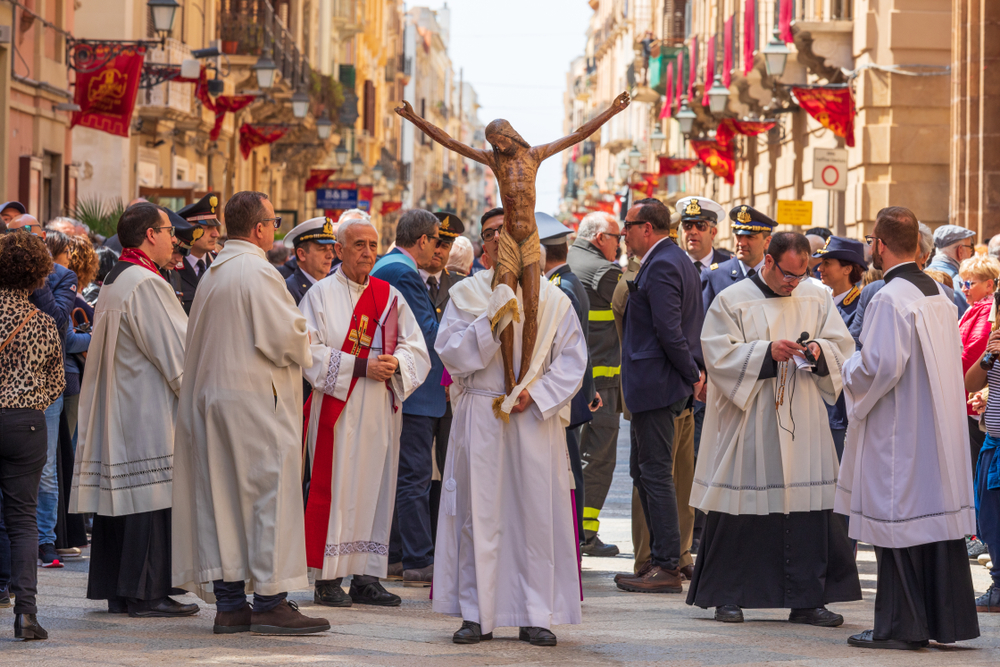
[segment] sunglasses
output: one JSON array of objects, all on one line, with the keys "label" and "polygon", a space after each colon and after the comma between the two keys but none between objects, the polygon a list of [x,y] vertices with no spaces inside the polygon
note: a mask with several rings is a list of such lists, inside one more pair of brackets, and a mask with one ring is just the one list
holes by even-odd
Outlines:
[{"label": "sunglasses", "polygon": [[274,227],[276,229],[280,228],[281,224],[282,218],[281,216],[277,216],[272,218],[266,218],[259,221],[261,224],[266,222],[273,221]]},{"label": "sunglasses", "polygon": [[692,228],[696,228],[700,232],[706,232],[710,226],[709,222],[701,221],[686,221],[681,224],[683,230],[686,232],[690,231]]},{"label": "sunglasses", "polygon": [[995,284],[997,281],[994,279],[988,279],[984,280],[963,280],[959,281],[960,286],[964,289],[968,290],[973,286],[985,282],[991,282]]},{"label": "sunglasses", "polygon": [[604,236],[610,238],[614,238],[616,244],[619,244],[623,235],[624,234],[613,234],[606,232],[601,232]]}]

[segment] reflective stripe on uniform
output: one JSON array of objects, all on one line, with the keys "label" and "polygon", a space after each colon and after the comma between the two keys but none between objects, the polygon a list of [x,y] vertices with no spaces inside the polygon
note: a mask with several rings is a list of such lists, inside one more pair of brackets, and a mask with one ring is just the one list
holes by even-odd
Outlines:
[{"label": "reflective stripe on uniform", "polygon": [[600,513],[600,509],[585,506],[583,510],[583,518],[582,525],[584,530],[596,533],[599,529],[599,521],[597,520]]},{"label": "reflective stripe on uniform", "polygon": [[613,309],[591,309],[588,314],[588,321],[614,321]]},{"label": "reflective stripe on uniform", "polygon": [[606,377],[615,377],[620,375],[620,366],[613,367],[605,366],[593,366],[593,378]]}]

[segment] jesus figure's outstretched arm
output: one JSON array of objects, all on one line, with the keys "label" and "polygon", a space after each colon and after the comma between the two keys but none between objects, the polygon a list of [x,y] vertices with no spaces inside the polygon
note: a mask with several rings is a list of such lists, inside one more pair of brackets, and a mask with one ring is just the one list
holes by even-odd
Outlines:
[{"label": "jesus figure's outstretched arm", "polygon": [[446,148],[463,156],[488,166],[492,167],[490,160],[491,152],[472,148],[456,140],[439,128],[431,124],[415,113],[410,103],[404,100],[402,107],[395,108],[395,112],[403,118],[407,119],[428,136]]},{"label": "jesus figure's outstretched arm", "polygon": [[594,118],[583,125],[571,134],[548,144],[537,146],[531,149],[540,162],[584,140],[593,134],[615,115],[625,109],[629,104],[631,100],[628,92],[623,92],[615,100],[610,107]]}]

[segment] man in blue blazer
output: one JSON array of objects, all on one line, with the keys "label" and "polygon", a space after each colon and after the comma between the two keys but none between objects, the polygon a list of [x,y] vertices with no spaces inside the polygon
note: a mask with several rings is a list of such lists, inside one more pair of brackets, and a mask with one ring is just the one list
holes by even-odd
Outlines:
[{"label": "man in blue blazer", "polygon": [[629,209],[623,226],[628,248],[640,259],[640,269],[628,286],[630,293],[624,316],[622,339],[622,382],[625,405],[632,414],[630,472],[644,511],[650,534],[651,560],[636,576],[619,576],[617,586],[626,591],[660,593],[680,593],[682,589],[679,562],[681,546],[676,495],[673,479],[674,420],[703,389],[705,380],[700,342],[704,317],[699,274],[688,255],[669,238],[671,215],[666,206],[654,199],[643,199]]},{"label": "man in blue blazer", "polygon": [[403,421],[400,445],[394,524],[398,526],[400,544],[390,541],[390,571],[400,557],[404,586],[430,586],[433,570],[433,541],[429,508],[432,471],[432,449],[436,420],[445,414],[446,406],[445,388],[441,385],[443,365],[434,348],[438,327],[435,309],[418,269],[432,267],[435,252],[441,243],[438,218],[428,210],[412,209],[402,215],[396,229],[396,247],[377,261],[370,275],[388,282],[400,291],[418,321],[431,358],[432,367],[425,381],[402,405]]}]

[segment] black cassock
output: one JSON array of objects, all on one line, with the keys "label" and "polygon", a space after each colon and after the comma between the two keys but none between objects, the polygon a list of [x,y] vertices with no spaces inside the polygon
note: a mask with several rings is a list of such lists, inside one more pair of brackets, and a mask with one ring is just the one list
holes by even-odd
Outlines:
[{"label": "black cassock", "polygon": [[167,596],[171,589],[171,508],[116,517],[94,515],[87,598],[94,600],[118,600],[128,598],[136,600],[153,601]]}]

